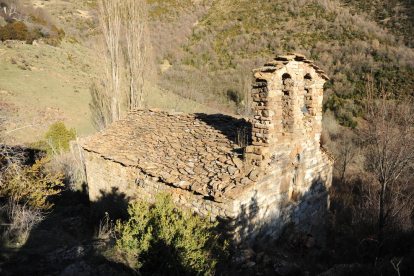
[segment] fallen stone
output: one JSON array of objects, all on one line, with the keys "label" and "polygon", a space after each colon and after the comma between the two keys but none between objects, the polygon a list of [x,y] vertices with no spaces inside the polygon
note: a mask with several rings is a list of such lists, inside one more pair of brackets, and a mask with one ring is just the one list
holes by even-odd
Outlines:
[{"label": "fallen stone", "polygon": [[272,263],[272,259],[267,255],[264,255],[262,259],[262,263],[264,267],[265,265],[265,267],[271,264]]},{"label": "fallen stone", "polygon": [[258,179],[259,171],[260,170],[254,170],[250,172],[249,177],[252,181],[256,181]]}]

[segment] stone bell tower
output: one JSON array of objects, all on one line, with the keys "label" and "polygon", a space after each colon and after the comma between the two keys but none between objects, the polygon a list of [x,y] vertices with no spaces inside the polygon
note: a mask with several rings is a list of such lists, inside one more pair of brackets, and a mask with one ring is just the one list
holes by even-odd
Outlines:
[{"label": "stone bell tower", "polygon": [[306,181],[306,170],[317,164],[321,149],[320,138],[322,127],[322,112],[323,86],[328,77],[320,68],[301,54],[292,53],[284,56],[278,56],[263,67],[254,70],[255,81],[252,91],[254,116],[252,134],[252,145],[246,149],[246,160],[252,165],[261,167],[269,174],[283,175],[286,179],[282,181],[281,190],[289,190],[289,198],[296,199]]}]

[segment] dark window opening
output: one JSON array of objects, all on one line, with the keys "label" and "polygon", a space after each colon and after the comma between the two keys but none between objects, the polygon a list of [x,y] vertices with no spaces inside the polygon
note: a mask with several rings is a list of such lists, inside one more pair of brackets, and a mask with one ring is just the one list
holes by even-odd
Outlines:
[{"label": "dark window opening", "polygon": [[293,81],[290,75],[286,73],[282,75],[283,85],[284,85],[284,89],[287,90],[293,87],[294,82]]},{"label": "dark window opening", "polygon": [[298,200],[298,167],[296,166],[292,174],[292,185],[291,200],[296,201]]},{"label": "dark window opening", "polygon": [[286,73],[282,75],[282,79],[283,81],[287,79],[291,79],[291,76],[288,74]]}]

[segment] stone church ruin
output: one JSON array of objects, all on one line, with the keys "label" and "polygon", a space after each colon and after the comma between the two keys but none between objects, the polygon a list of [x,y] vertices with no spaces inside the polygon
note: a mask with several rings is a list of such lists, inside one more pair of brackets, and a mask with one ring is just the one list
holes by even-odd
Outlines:
[{"label": "stone church ruin", "polygon": [[254,82],[252,92],[254,117],[250,120],[219,114],[188,114],[152,109],[138,109],[133,111],[124,119],[113,123],[103,131],[84,140],[82,145],[84,156],[91,204],[99,202],[93,209],[97,212],[125,211],[121,205],[134,200],[154,201],[157,193],[163,192],[170,193],[176,205],[220,222],[218,227],[234,242],[261,240],[278,237],[285,226],[293,222],[300,230],[317,237],[323,227],[329,203],[328,191],[332,180],[332,157],[320,144],[322,112],[323,86],[328,78],[322,70],[299,53],[278,57],[261,68],[254,70]]}]

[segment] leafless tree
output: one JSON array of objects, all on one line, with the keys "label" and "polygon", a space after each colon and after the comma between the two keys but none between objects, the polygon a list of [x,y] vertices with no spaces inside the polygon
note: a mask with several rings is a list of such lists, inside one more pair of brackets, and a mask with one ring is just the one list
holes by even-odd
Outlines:
[{"label": "leafless tree", "polygon": [[9,23],[15,22],[18,15],[17,11],[19,4],[20,3],[16,0],[0,0],[0,7],[1,7],[0,11],[0,15],[3,15],[5,21]]},{"label": "leafless tree", "polygon": [[148,70],[149,60],[149,35],[147,23],[148,14],[146,1],[142,0],[123,0],[124,5],[123,6],[124,10],[122,14],[124,18],[126,45],[126,61],[129,71],[128,77],[129,81],[129,94],[127,95],[128,109],[131,109],[142,106],[143,98],[143,88],[145,80],[145,74],[151,70]]},{"label": "leafless tree", "polygon": [[91,97],[91,101],[89,105],[92,113],[92,124],[94,125],[95,129],[100,131],[104,129],[106,126],[112,122],[111,118],[112,118],[111,112],[110,99],[110,95],[107,95],[108,91],[106,90],[104,86],[100,85],[97,81],[94,81],[90,88]]},{"label": "leafless tree", "polygon": [[105,68],[103,68],[104,91],[105,96],[109,97],[110,105],[110,117],[107,121],[111,122],[121,118],[121,101],[122,69],[124,63],[122,53],[121,43],[120,43],[122,27],[122,19],[121,14],[123,1],[107,0],[100,0],[98,3],[99,10],[98,14],[100,25],[102,29],[103,39],[103,56],[105,60]]},{"label": "leafless tree", "polygon": [[252,102],[251,91],[252,75],[250,71],[251,70],[246,70],[246,68],[241,68],[238,76],[239,84],[239,90],[240,96],[243,100],[243,109],[242,113],[243,115],[248,117],[252,116]]},{"label": "leafless tree", "polygon": [[367,104],[366,119],[367,125],[362,128],[361,134],[365,143],[366,156],[365,165],[366,170],[372,174],[374,183],[378,187],[377,192],[371,191],[373,196],[379,198],[374,200],[378,206],[378,236],[380,243],[384,241],[384,227],[399,217],[399,223],[410,220],[414,206],[412,202],[414,195],[412,184],[413,176],[414,146],[414,131],[413,102],[409,100],[400,101],[387,99],[387,95],[384,93],[383,97],[377,101],[369,97]]},{"label": "leafless tree", "polygon": [[335,163],[337,167],[340,174],[340,179],[342,184],[345,184],[346,177],[346,173],[350,165],[358,152],[358,147],[355,142],[355,138],[353,132],[349,130],[345,130],[344,132],[340,134],[341,138],[341,142],[336,146],[336,151],[338,158]]},{"label": "leafless tree", "polygon": [[108,124],[121,118],[124,107],[128,110],[142,106],[144,92],[143,88],[147,76],[149,60],[150,44],[149,34],[147,24],[148,14],[145,0],[127,0],[123,1],[109,0],[100,0],[98,16],[103,36],[101,43],[98,47],[104,50],[103,57],[105,61],[105,67],[102,71],[101,77],[103,85],[94,85],[91,91],[94,101],[90,107],[97,108],[104,108],[105,110],[95,110],[93,115],[97,115],[95,122],[99,122],[99,129]]}]

